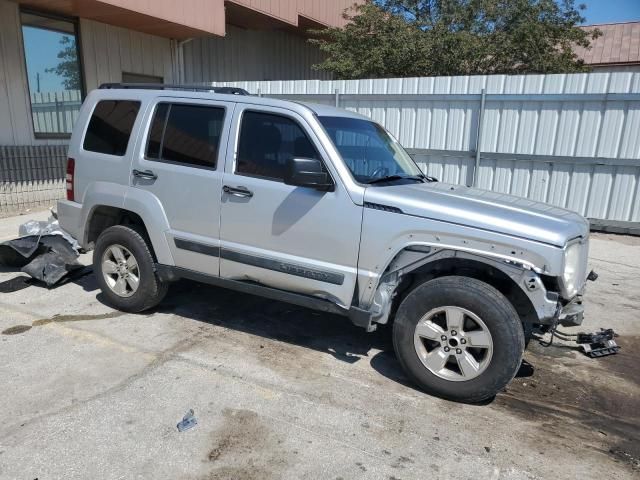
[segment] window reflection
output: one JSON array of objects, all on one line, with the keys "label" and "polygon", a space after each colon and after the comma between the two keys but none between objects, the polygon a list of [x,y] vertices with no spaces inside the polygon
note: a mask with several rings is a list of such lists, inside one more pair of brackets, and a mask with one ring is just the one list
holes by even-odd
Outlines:
[{"label": "window reflection", "polygon": [[68,136],[71,132],[82,102],[82,81],[77,44],[76,25],[72,22],[23,12],[21,16],[24,51],[29,87],[34,131],[37,137],[58,136]]}]

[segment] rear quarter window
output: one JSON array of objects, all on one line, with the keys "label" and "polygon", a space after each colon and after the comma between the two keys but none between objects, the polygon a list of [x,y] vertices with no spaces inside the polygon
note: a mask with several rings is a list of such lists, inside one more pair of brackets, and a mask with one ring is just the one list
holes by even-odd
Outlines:
[{"label": "rear quarter window", "polygon": [[104,100],[97,103],[89,122],[83,144],[83,149],[89,151],[105,154],[120,156],[125,154],[135,120],[140,108],[141,102],[128,100]]}]

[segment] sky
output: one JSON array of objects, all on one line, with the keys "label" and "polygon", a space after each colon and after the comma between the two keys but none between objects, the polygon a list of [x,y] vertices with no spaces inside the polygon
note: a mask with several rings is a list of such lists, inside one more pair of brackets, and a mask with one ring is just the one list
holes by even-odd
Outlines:
[{"label": "sky", "polygon": [[585,24],[595,24],[634,21],[640,21],[640,0],[576,0],[576,4],[584,3],[588,7],[582,14],[586,19]]}]

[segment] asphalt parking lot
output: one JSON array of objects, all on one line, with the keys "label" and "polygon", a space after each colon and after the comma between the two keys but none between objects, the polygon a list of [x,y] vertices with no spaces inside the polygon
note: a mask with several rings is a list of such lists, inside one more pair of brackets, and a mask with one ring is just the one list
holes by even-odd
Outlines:
[{"label": "asphalt parking lot", "polygon": [[[408,384],[393,353],[387,329],[368,334],[343,318],[187,281],[176,283],[158,309],[143,315],[122,314],[104,305],[92,274],[50,290],[15,279],[23,275],[6,268],[0,270],[0,357],[0,478],[39,480],[64,478],[245,479],[308,479],[541,478],[638,478],[640,474],[640,377],[638,345],[640,338],[640,238],[594,234],[591,243],[591,265],[600,275],[587,294],[585,328],[612,327],[620,334],[621,354],[593,360],[560,343],[546,349],[533,341],[518,378],[487,405],[462,405],[427,396]],[[0,220],[0,240],[16,236],[18,224],[30,218],[46,218],[42,213]],[[188,409],[194,409],[198,425],[189,431],[177,432],[176,425]]]}]

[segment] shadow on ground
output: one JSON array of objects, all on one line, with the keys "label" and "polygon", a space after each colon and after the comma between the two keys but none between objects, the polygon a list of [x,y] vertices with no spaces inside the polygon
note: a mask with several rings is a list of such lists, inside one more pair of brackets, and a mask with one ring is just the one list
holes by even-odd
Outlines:
[{"label": "shadow on ground", "polygon": [[[163,313],[171,313],[195,320],[311,349],[328,354],[341,361],[353,363],[376,352],[370,360],[371,367],[381,375],[408,388],[416,389],[414,385],[406,376],[393,350],[390,326],[380,325],[374,333],[366,333],[362,328],[354,326],[346,317],[307,309],[302,307],[186,280],[182,280],[172,285],[168,295],[156,311]],[[534,374],[534,366],[527,361],[523,361],[516,377],[527,377]],[[492,403],[492,399],[482,404]]]},{"label": "shadow on ground", "polygon": [[[187,318],[311,349],[329,354],[339,360],[349,363],[355,363],[362,357],[367,357],[372,349],[393,352],[389,329],[383,327],[372,333],[368,333],[352,324],[347,317],[320,312],[289,304],[186,280],[182,280],[172,285],[167,297],[157,308],[158,312],[175,314]],[[397,362],[392,352],[388,362]]]}]

